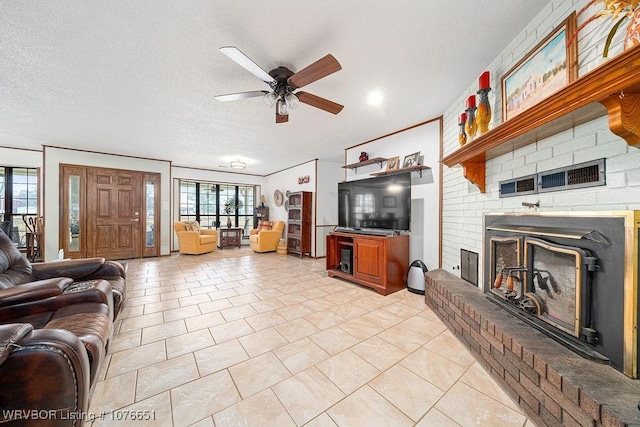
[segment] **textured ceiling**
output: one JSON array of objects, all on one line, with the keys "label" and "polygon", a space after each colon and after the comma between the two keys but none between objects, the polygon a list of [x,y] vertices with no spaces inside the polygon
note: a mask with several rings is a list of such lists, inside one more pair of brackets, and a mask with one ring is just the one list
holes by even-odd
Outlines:
[{"label": "textured ceiling", "polygon": [[[0,5],[0,146],[39,148],[45,144],[169,160],[176,165],[228,171],[229,161],[239,159],[248,163],[246,173],[264,175],[317,158],[342,161],[344,148],[441,115],[510,41],[548,2],[539,0],[379,1],[323,0],[271,1],[65,0],[1,0]],[[214,95],[265,89],[269,87],[218,51],[219,46],[236,46],[266,71],[284,65],[295,72],[331,52],[344,69],[307,86],[303,90],[344,105],[344,110],[336,116],[303,104],[290,112],[289,123],[275,124],[275,111],[266,107],[260,97],[224,103],[214,100]],[[385,100],[381,107],[368,106],[367,97],[372,90],[381,91]]]}]

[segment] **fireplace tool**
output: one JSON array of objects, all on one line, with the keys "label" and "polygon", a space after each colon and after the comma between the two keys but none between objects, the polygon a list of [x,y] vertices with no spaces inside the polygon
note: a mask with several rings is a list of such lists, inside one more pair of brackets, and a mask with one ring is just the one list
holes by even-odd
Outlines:
[{"label": "fireplace tool", "polygon": [[[519,305],[525,311],[529,313],[538,315],[543,313],[545,309],[543,301],[532,292],[526,292],[523,288],[523,280],[517,273],[530,272],[528,268],[519,266],[513,267],[504,267],[496,277],[493,288],[497,289],[501,288],[506,273],[506,291],[504,294],[505,299]],[[542,277],[541,273],[545,272],[549,275],[541,283],[551,282],[553,280],[549,272],[538,270],[533,271],[534,277]],[[515,289],[515,282],[518,282],[518,290]]]}]

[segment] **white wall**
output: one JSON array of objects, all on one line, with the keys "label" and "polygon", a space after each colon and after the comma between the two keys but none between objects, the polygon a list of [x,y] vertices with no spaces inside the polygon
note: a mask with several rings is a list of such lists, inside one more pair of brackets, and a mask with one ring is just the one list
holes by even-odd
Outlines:
[{"label": "white wall", "polygon": [[45,184],[44,193],[45,245],[45,260],[49,261],[55,259],[58,253],[59,232],[57,224],[59,223],[59,176],[60,164],[70,164],[141,171],[161,174],[161,220],[160,243],[160,255],[166,255],[170,253],[169,239],[172,225],[170,221],[170,162],[144,159],[67,149],[44,146],[44,180]]},{"label": "white wall", "polygon": [[326,237],[331,230],[338,224],[338,194],[337,192],[338,182],[342,181],[344,176],[344,169],[341,168],[342,164],[338,163],[318,160],[317,165],[317,201],[316,224],[315,230],[316,234],[316,256],[321,257],[326,256]]},{"label": "white wall", "polygon": [[43,151],[29,150],[7,147],[0,147],[0,165],[3,166],[36,168],[42,167],[43,159]]},{"label": "white wall", "polygon": [[[460,265],[460,248],[480,253],[479,277],[483,277],[482,218],[485,213],[527,211],[522,202],[540,202],[540,211],[605,210],[640,209],[640,150],[628,146],[626,142],[612,133],[608,128],[606,116],[490,160],[486,164],[486,194],[481,194],[477,188],[463,177],[461,167],[444,168],[443,185],[443,268],[454,273],[460,273],[454,267]],[[592,160],[606,157],[606,186],[499,199],[498,181]],[[551,1],[539,15],[485,68],[491,72],[492,99],[494,108],[493,125],[501,123],[500,77],[506,72],[558,25],[574,10],[580,10],[588,0],[573,1]],[[588,26],[578,35],[579,75],[583,75],[605,61],[601,58],[603,42],[611,27],[611,22],[600,19]],[[458,149],[458,133],[457,118],[463,110],[466,98],[477,90],[477,81],[473,81],[468,88],[444,114],[444,156]],[[608,57],[612,57],[621,51],[620,42],[625,30],[620,28]],[[596,11],[597,7],[592,7],[578,18],[578,26]]]},{"label": "white wall", "polygon": [[[346,150],[346,164],[357,163],[361,152],[366,151],[370,158],[378,157],[387,158],[399,156],[400,167],[405,156],[420,151],[420,163],[432,168],[422,171],[422,177],[416,172],[412,172],[411,231],[410,262],[414,260],[422,260],[429,270],[439,268],[439,183],[440,123],[440,119],[435,119],[419,126],[355,147]],[[381,171],[380,165],[375,164],[369,166],[361,167],[354,171],[346,169],[346,181],[369,178],[371,173]],[[386,163],[382,163],[382,171],[386,167]]]}]

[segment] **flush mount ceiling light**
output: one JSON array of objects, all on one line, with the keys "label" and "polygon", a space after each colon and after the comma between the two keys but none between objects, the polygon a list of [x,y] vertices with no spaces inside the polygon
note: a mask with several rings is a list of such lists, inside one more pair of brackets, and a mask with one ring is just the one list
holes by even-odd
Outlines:
[{"label": "flush mount ceiling light", "polygon": [[246,167],[246,163],[238,160],[236,161],[234,161],[230,162],[230,167],[234,169],[245,169]]}]

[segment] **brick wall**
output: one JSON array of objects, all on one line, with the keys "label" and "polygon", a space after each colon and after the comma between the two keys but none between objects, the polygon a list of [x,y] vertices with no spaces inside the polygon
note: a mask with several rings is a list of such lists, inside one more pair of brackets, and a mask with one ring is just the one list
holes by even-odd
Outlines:
[{"label": "brick wall", "polygon": [[490,374],[538,426],[617,426],[640,425],[640,411],[637,406],[640,399],[640,385],[637,380],[630,379],[607,365],[594,362],[581,357],[529,325],[515,318],[485,298],[480,290],[446,271],[439,269],[425,274],[426,286],[425,301]]},{"label": "brick wall", "polygon": [[[480,253],[480,265],[479,278],[483,277],[482,264],[482,218],[484,213],[528,211],[521,205],[523,201],[534,203],[539,200],[541,211],[609,210],[640,209],[640,173],[637,167],[640,162],[640,150],[632,147],[609,130],[606,116],[488,161],[486,165],[486,194],[481,194],[477,188],[463,177],[461,167],[443,168],[443,268],[451,272],[460,262],[460,248]],[[498,125],[501,121],[500,78],[573,11],[577,11],[587,4],[587,0],[553,0],[548,3],[539,15],[492,60],[488,59],[487,64],[479,64],[479,76],[485,69],[491,72],[491,86],[490,99],[493,109],[493,126]],[[503,180],[579,163],[606,157],[606,186],[499,199],[498,183]],[[583,75],[602,63],[602,48],[612,22],[597,20],[580,32],[578,39],[578,54],[579,76]],[[477,91],[477,81],[473,81],[444,114],[444,156],[458,149],[457,132],[457,119],[463,110],[466,98]],[[609,57],[614,57],[620,50],[624,31],[618,30]],[[579,25],[599,8],[592,7],[577,19]]]}]

